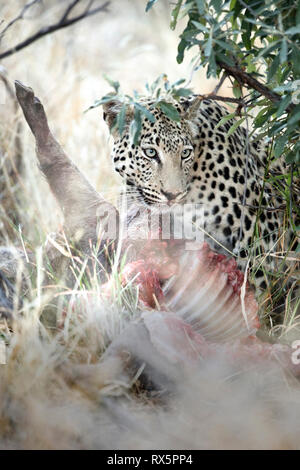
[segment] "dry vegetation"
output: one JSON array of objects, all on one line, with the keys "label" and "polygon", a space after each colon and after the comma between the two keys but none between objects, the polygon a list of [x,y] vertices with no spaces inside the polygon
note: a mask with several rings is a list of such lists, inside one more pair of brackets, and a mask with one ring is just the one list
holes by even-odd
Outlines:
[{"label": "dry vegetation", "polygon": [[[49,36],[7,59],[3,62],[10,80],[18,79],[33,88],[38,96],[42,97],[55,135],[64,146],[70,156],[96,187],[109,200],[114,201],[119,181],[112,168],[110,160],[110,145],[108,132],[99,110],[84,114],[85,110],[98,98],[109,91],[110,87],[103,77],[103,73],[121,81],[125,92],[131,93],[135,89],[142,92],[146,81],[152,82],[162,72],[167,73],[171,80],[189,76],[188,58],[185,66],[178,66],[174,54],[177,36],[168,30],[168,7],[154,11],[146,17],[143,2],[124,0],[111,4],[109,13],[102,13],[72,27]],[[27,127],[24,123],[20,112],[7,112],[9,107],[14,108],[11,98],[7,97],[5,106],[1,108],[1,132],[6,161],[14,157],[15,150],[13,141],[17,133],[22,143],[23,186],[20,204],[19,213],[26,208],[29,230],[23,230],[25,238],[37,240],[37,232],[32,228],[40,226],[41,236],[57,228],[57,208],[36,166],[33,140]],[[38,8],[34,9],[38,18],[21,22],[3,39],[3,45],[15,43],[16,38],[25,36],[40,25],[45,24],[62,9],[58,2],[52,2],[52,8],[47,7],[40,15]],[[6,7],[2,7],[1,16],[11,18],[19,11],[22,2],[10,2]],[[194,88],[203,91],[203,86],[198,75]],[[206,84],[204,92],[211,91],[212,84]],[[13,127],[7,116],[15,123]],[[21,129],[17,126],[21,121]]]},{"label": "dry vegetation", "polygon": [[[61,213],[37,166],[33,139],[15,100],[12,84],[15,78],[32,87],[45,105],[53,132],[77,165],[108,201],[115,202],[120,181],[113,171],[110,159],[110,138],[99,109],[83,113],[95,100],[110,90],[103,73],[121,81],[124,90],[130,94],[135,89],[141,92],[146,81],[152,81],[164,71],[171,80],[190,76],[189,56],[180,67],[176,62],[174,51],[177,44],[177,35],[169,30],[169,1],[144,15],[145,1],[120,0],[112,2],[108,13],[101,13],[66,29],[48,36],[3,61],[1,72],[7,84],[1,91],[0,118],[0,245],[20,247],[24,254],[32,252],[33,269],[27,280],[27,298],[21,306],[15,301],[15,310],[21,310],[23,315],[12,333],[5,323],[1,326],[2,336],[8,344],[6,366],[0,366],[0,448],[299,448],[300,389],[294,378],[284,376],[279,365],[267,370],[257,367],[246,373],[226,363],[219,357],[202,365],[200,369],[186,371],[184,376],[176,374],[171,378],[179,391],[171,396],[167,407],[153,406],[161,397],[138,394],[129,373],[122,371],[119,359],[99,361],[111,340],[117,338],[125,323],[138,315],[136,292],[120,288],[110,304],[100,298],[97,278],[89,273],[83,275],[82,264],[74,265],[75,289],[64,291],[53,277],[47,290],[43,288],[44,270],[42,255],[48,234],[59,229],[62,219]],[[51,1],[34,7],[23,21],[16,23],[1,41],[1,49],[6,49],[56,17],[63,2]],[[293,331],[288,340],[297,338],[296,305],[287,303],[284,329],[280,333]],[[204,72],[199,71],[191,84],[195,92],[207,93],[213,90],[215,83],[206,81]],[[7,19],[15,17],[25,1],[1,2],[0,17]],[[54,301],[62,323],[53,323],[51,315],[40,317],[45,306]],[[20,289],[21,277],[20,273],[16,288]],[[239,380],[229,381],[232,376],[239,376]],[[91,304],[88,293],[95,294]]]}]

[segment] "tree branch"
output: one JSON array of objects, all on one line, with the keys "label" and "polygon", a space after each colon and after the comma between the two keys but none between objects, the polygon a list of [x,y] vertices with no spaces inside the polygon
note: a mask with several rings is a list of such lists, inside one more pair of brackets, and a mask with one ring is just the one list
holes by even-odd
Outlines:
[{"label": "tree branch", "polygon": [[[269,89],[269,88],[258,81],[253,75],[246,72],[236,66],[231,66],[221,61],[218,61],[218,65],[224,70],[225,70],[227,74],[235,78],[238,82],[251,88],[257,91],[268,99],[273,103],[277,103],[281,101],[282,97],[278,94]],[[286,109],[287,112],[291,112],[294,108],[294,104],[291,103]]]},{"label": "tree branch", "polygon": [[87,8],[80,14],[71,18],[69,18],[70,13],[74,8],[81,0],[75,0],[67,8],[59,21],[49,26],[44,27],[39,30],[34,34],[26,39],[15,46],[0,54],[0,60],[10,56],[19,51],[23,49],[32,43],[51,33],[69,26],[85,18],[96,14],[100,12],[107,12],[107,8],[111,1],[107,1],[99,7],[90,10],[90,8],[93,2],[90,2]]},{"label": "tree branch", "polygon": [[227,77],[227,73],[225,72],[224,72],[219,82],[216,86],[212,93],[216,95],[222,86]]}]

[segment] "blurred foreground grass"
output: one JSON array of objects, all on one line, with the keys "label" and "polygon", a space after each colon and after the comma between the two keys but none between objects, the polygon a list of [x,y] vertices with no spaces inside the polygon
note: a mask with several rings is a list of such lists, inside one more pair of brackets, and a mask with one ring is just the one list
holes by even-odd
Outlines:
[{"label": "blurred foreground grass", "polygon": [[[54,134],[70,156],[103,196],[113,204],[116,200],[120,179],[113,170],[110,158],[111,143],[108,131],[98,108],[88,113],[83,113],[94,101],[108,92],[110,88],[103,76],[104,74],[121,81],[124,92],[132,94],[133,89],[142,92],[145,82],[151,82],[164,71],[172,82],[181,77],[190,78],[189,54],[181,66],[176,63],[176,49],[178,32],[172,32],[168,25],[171,6],[167,0],[145,15],[145,2],[136,0],[112,1],[108,12],[87,19],[71,27],[48,36],[3,61],[1,73],[5,76],[11,91],[5,89],[4,98],[0,108],[0,184],[1,194],[0,217],[0,244],[7,246],[13,245],[37,254],[50,232],[59,230],[62,220],[61,214],[53,197],[37,166],[33,138],[14,99],[13,80],[18,79],[32,87],[44,103]],[[283,326],[277,325],[274,331],[282,335],[294,328],[298,331],[298,302],[295,295],[299,279],[288,262],[287,273],[283,265],[275,275],[262,302],[265,313],[265,325],[272,328],[272,312],[281,303],[281,310],[285,311]],[[3,49],[15,43],[59,15],[66,3],[53,0],[37,6],[28,17],[11,28],[0,43]],[[200,70],[192,78],[190,86],[197,93],[209,93],[217,83],[205,80],[205,72]],[[9,20],[17,14],[26,2],[20,0],[1,5],[1,17]],[[32,287],[31,297],[33,300],[41,288],[41,279],[36,277]],[[292,277],[292,288],[282,289]],[[230,94],[226,83],[220,93]],[[79,282],[76,289],[87,289],[83,283]],[[263,256],[256,261],[259,266],[263,263]],[[57,279],[53,279],[53,283],[59,288]],[[75,277],[81,272],[79,267]],[[42,311],[40,307],[36,315]]]}]

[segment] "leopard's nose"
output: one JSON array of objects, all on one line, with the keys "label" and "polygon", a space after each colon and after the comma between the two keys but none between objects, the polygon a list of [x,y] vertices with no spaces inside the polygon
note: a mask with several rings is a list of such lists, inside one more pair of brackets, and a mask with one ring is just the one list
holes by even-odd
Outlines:
[{"label": "leopard's nose", "polygon": [[175,192],[170,192],[162,190],[161,189],[161,193],[168,199],[168,201],[176,200],[175,199],[181,195],[182,195],[182,192],[178,192],[174,193]]}]

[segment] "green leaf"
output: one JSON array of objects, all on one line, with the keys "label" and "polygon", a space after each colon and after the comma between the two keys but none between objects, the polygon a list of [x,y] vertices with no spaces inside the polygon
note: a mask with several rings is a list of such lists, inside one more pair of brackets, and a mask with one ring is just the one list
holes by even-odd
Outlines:
[{"label": "green leaf", "polygon": [[106,95],[99,100],[96,100],[93,105],[92,105],[87,109],[84,112],[84,113],[90,110],[100,106],[101,105],[108,102],[113,101],[116,99],[116,94],[110,94]]},{"label": "green leaf", "polygon": [[280,117],[283,113],[289,104],[292,98],[290,94],[286,95],[287,96],[282,97],[278,108],[276,114],[277,117]]},{"label": "green leaf", "polygon": [[206,5],[205,4],[205,0],[196,0],[196,4],[198,9],[199,14],[202,15],[205,13],[205,9]]},{"label": "green leaf", "polygon": [[221,12],[222,0],[211,0],[211,4],[214,8],[217,14],[219,14]]},{"label": "green leaf", "polygon": [[120,83],[117,81],[112,80],[110,77],[105,74],[103,74],[104,79],[115,89],[116,93],[118,93],[120,87]]},{"label": "green leaf", "polygon": [[300,25],[300,3],[299,1],[296,15],[296,22],[297,26]]},{"label": "green leaf", "polygon": [[217,73],[217,65],[216,63],[214,51],[212,49],[212,51],[209,58],[208,65],[207,76],[208,78],[212,76],[212,77],[216,77]]},{"label": "green leaf", "polygon": [[205,26],[199,22],[197,21],[192,21],[192,25],[193,23],[195,27],[199,30],[205,33],[208,33],[209,31],[209,29]]},{"label": "green leaf", "polygon": [[172,93],[172,96],[177,97],[186,97],[190,96],[193,92],[191,89],[187,88],[180,88],[176,90]]},{"label": "green leaf", "polygon": [[170,26],[171,30],[174,30],[176,27],[177,22],[180,9],[182,5],[183,0],[178,0],[176,5],[173,9],[171,13],[172,19]]},{"label": "green leaf", "polygon": [[296,112],[294,112],[290,119],[288,121],[288,126],[291,126],[299,121],[300,121],[300,111]]},{"label": "green leaf", "polygon": [[242,94],[242,92],[240,84],[235,80],[233,84],[232,90],[235,97],[236,98],[238,99],[241,98]]},{"label": "green leaf", "polygon": [[173,120],[177,122],[180,122],[181,118],[179,113],[175,107],[174,105],[165,101],[161,101],[156,104],[156,107],[160,108],[166,116]]},{"label": "green leaf", "polygon": [[276,72],[277,72],[279,65],[280,59],[278,55],[273,59],[273,60],[270,68],[268,74],[267,81],[270,81],[273,77]]},{"label": "green leaf", "polygon": [[157,88],[159,84],[163,78],[163,77],[167,75],[163,73],[164,74],[160,74],[151,85],[150,89],[152,94],[154,93],[154,92]]},{"label": "green leaf", "polygon": [[285,159],[288,164],[295,163],[296,163],[300,162],[299,153],[299,152],[290,151],[286,156]]},{"label": "green leaf", "polygon": [[234,48],[233,45],[229,44],[224,41],[216,39],[215,38],[215,43],[219,45],[221,48],[230,52],[234,52]]},{"label": "green leaf", "polygon": [[126,110],[127,108],[126,104],[123,104],[123,105],[119,114],[118,113],[117,122],[118,128],[120,136],[122,137],[125,125],[126,114]]},{"label": "green leaf", "polygon": [[240,119],[233,124],[228,131],[227,135],[229,136],[233,134],[239,126],[240,125],[241,125],[243,121],[244,123],[245,117],[244,117]]},{"label": "green leaf", "polygon": [[130,125],[130,135],[134,145],[137,145],[139,141],[142,125],[141,113],[139,110],[135,109],[134,116],[134,118]]},{"label": "green leaf", "polygon": [[229,57],[225,55],[218,51],[216,54],[216,58],[218,62],[223,62],[228,65],[230,66],[234,66],[235,64],[233,60]]},{"label": "green leaf", "polygon": [[282,64],[287,61],[287,42],[284,38],[281,43],[280,56],[280,63]]},{"label": "green leaf", "polygon": [[[294,73],[296,77],[300,76],[300,65],[299,54],[300,54],[298,49],[295,44],[292,46],[291,61],[291,65]],[[299,4],[300,6],[300,3]]]},{"label": "green leaf", "polygon": [[289,92],[294,90],[294,83],[292,82],[290,82],[285,84],[274,88],[273,91],[280,92],[282,92],[289,91]]},{"label": "green leaf", "polygon": [[293,27],[292,27],[285,31],[285,34],[289,35],[293,35],[298,34],[300,33],[300,25],[297,26]]},{"label": "green leaf", "polygon": [[233,119],[235,116],[235,112],[234,112],[232,113],[231,113],[225,116],[219,121],[218,122],[215,127],[215,129],[219,128],[221,126],[231,119]]},{"label": "green leaf", "polygon": [[284,134],[277,139],[276,142],[274,149],[274,156],[277,158],[281,156],[283,152],[285,146],[288,140],[288,136],[285,134]]},{"label": "green leaf", "polygon": [[[178,20],[179,18],[181,19],[188,15],[190,19],[191,17],[192,16],[196,16],[191,14],[191,10],[194,10],[194,0],[189,0],[191,1],[186,0],[184,4],[181,8],[178,16]],[[174,4],[176,2],[170,2],[170,5]],[[194,19],[196,19],[195,17]],[[178,0],[177,1],[178,3]]]},{"label": "green leaf", "polygon": [[[270,128],[268,132],[268,136],[271,137],[277,135],[278,135],[279,132],[286,128],[286,122],[284,121],[283,123],[279,122],[275,122],[275,124]],[[264,117],[263,122],[264,124],[268,119],[268,112],[267,114],[262,117]]]},{"label": "green leaf", "polygon": [[188,44],[188,43],[183,37],[179,43],[178,48],[178,53],[176,59],[179,64],[181,64],[183,62],[185,49],[187,48]]},{"label": "green leaf", "polygon": [[271,52],[279,47],[280,40],[276,40],[269,43],[267,47],[262,48],[257,56],[257,58],[264,57],[271,53]]},{"label": "green leaf", "polygon": [[245,46],[248,51],[251,50],[251,41],[249,35],[250,34],[244,33],[242,35],[242,39]]},{"label": "green leaf", "polygon": [[144,11],[148,12],[157,1],[158,0],[149,0],[146,6],[146,10]]},{"label": "green leaf", "polygon": [[172,88],[180,85],[184,83],[186,81],[184,80],[186,79],[182,78],[180,79],[179,79],[172,84]]},{"label": "green leaf", "polygon": [[243,6],[240,1],[236,1],[234,4],[234,9],[233,7],[234,13],[234,18],[236,18],[240,15],[239,14],[243,8]]},{"label": "green leaf", "polygon": [[[259,112],[255,119],[255,125],[256,129],[258,127],[264,126],[263,125],[276,110],[273,108],[265,108]],[[276,123],[279,124],[280,126],[280,123]]]},{"label": "green leaf", "polygon": [[134,103],[134,107],[140,111],[150,122],[154,123],[156,120],[155,116],[145,107],[142,105],[136,102]]},{"label": "green leaf", "polygon": [[212,35],[210,35],[207,42],[206,43],[204,50],[204,54],[207,58],[208,57],[211,55],[212,47]]},{"label": "green leaf", "polygon": [[252,54],[251,56],[249,53],[249,56],[245,57],[245,60],[247,64],[247,72],[250,73],[256,73],[257,71],[255,63],[253,60]]}]

